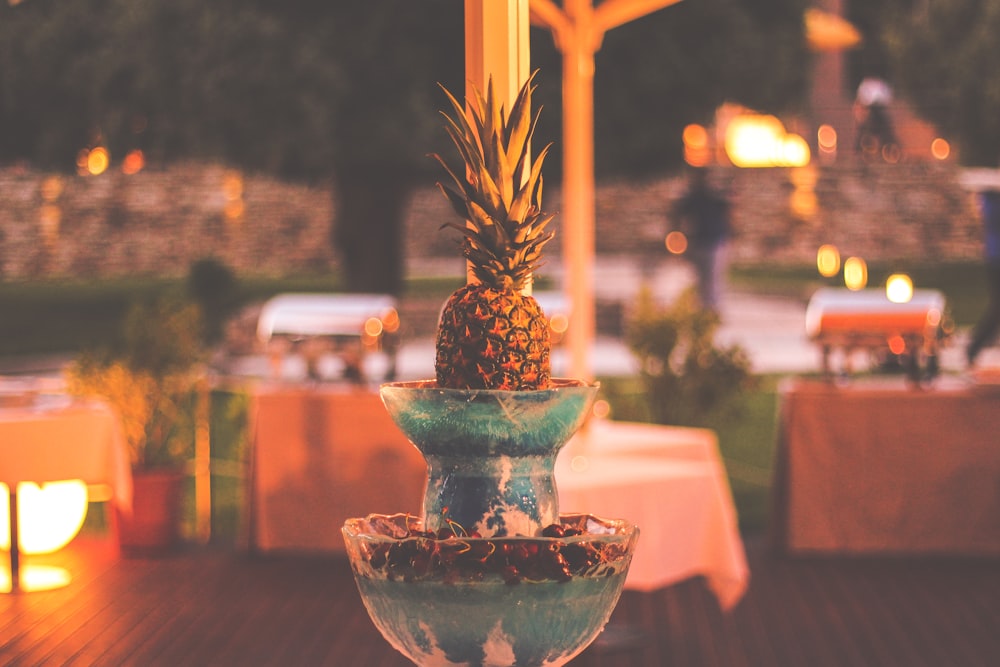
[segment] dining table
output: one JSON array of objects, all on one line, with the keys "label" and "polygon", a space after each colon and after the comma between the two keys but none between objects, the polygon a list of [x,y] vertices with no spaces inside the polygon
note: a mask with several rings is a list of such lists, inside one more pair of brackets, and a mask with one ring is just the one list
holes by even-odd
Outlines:
[{"label": "dining table", "polygon": [[1000,384],[980,384],[957,378],[942,378],[930,386],[915,386],[896,376],[838,384],[806,379],[790,379],[780,387],[778,444],[775,469],[774,542],[777,549],[792,554],[947,555],[1000,556]]},{"label": "dining table", "polygon": [[750,575],[727,474],[723,465],[713,430],[602,420],[594,420],[570,441],[557,458],[556,477],[561,512],[594,514],[606,518],[626,519],[639,526],[640,538],[625,585],[628,590],[651,591],[695,576],[702,576],[724,610],[732,609],[746,592]]},{"label": "dining table", "polygon": [[259,552],[346,552],[341,527],[348,518],[363,517],[370,513],[420,513],[427,467],[421,455],[394,424],[376,392],[360,387],[331,383],[271,382],[258,383],[251,391],[250,430],[251,448],[249,549]]},{"label": "dining table", "polygon": [[[427,468],[420,454],[394,424],[376,392],[333,384],[265,382],[254,388],[251,413],[251,499],[249,548],[263,552],[345,552],[340,529],[346,519],[374,513],[410,513],[420,516]],[[704,576],[723,608],[729,609],[739,601],[748,584],[749,574],[730,487],[713,430],[655,425],[593,418],[565,444],[556,460],[555,473],[561,511],[627,519],[640,526],[640,540],[625,587],[645,592],[696,576]]]},{"label": "dining table", "polygon": [[21,568],[17,529],[17,485],[28,482],[38,483],[44,491],[45,483],[69,480],[81,480],[89,485],[105,485],[111,489],[111,501],[127,512],[132,508],[132,478],[128,451],[117,413],[107,402],[96,399],[75,398],[65,394],[28,391],[22,395],[4,393],[0,402],[0,483],[6,486],[9,496],[10,558],[11,587],[17,588]]}]

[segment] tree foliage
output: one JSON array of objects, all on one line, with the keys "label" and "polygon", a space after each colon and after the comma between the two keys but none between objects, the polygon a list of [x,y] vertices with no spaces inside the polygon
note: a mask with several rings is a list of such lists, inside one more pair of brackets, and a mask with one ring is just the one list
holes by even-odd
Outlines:
[{"label": "tree foliage", "polygon": [[883,0],[879,2],[858,3],[854,10],[872,43],[861,54],[877,64],[884,59],[889,79],[920,114],[938,126],[944,135],[958,140],[960,159],[968,165],[993,166],[1000,164],[1000,60],[997,36],[1000,32],[1000,4],[994,0]]},{"label": "tree foliage", "polygon": [[[370,2],[303,0],[26,0],[14,6],[0,2],[0,163],[26,161],[47,169],[74,170],[77,151],[100,143],[117,159],[132,149],[143,149],[150,167],[190,158],[219,161],[249,170],[333,185],[338,208],[331,238],[342,259],[348,289],[398,292],[402,276],[400,228],[409,190],[416,183],[442,177],[429,155],[447,141],[438,112],[446,103],[436,83],[454,90],[464,89],[463,4],[458,0],[382,0]],[[596,153],[599,176],[663,172],[680,163],[680,130],[688,122],[706,122],[719,102],[732,99],[762,110],[779,111],[794,105],[805,90],[807,63],[802,42],[802,10],[807,0],[690,0],[610,31],[598,56],[596,86]],[[561,61],[548,35],[532,33],[532,66],[541,68],[537,100],[546,106],[537,137],[539,145],[556,140],[547,178],[551,184],[559,179]]]},{"label": "tree foliage", "polygon": [[[682,165],[682,129],[689,123],[711,124],[713,111],[726,100],[771,113],[800,111],[808,89],[810,64],[803,33],[804,0],[687,0],[608,31],[596,56],[595,86],[595,163],[599,177],[663,173]],[[547,106],[539,135],[556,139],[559,103],[559,77],[552,74],[561,70],[560,58],[550,40],[534,34],[532,42],[532,61],[549,75],[541,78],[538,98]]]}]

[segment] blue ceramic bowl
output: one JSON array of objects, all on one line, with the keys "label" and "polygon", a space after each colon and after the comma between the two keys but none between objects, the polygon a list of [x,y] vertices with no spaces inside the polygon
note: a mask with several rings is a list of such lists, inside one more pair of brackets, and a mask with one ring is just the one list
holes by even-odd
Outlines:
[{"label": "blue ceramic bowl", "polygon": [[638,529],[627,521],[602,519],[589,515],[562,515],[559,522],[570,534],[562,537],[471,538],[460,535],[441,538],[423,530],[422,520],[401,513],[348,520],[343,529],[349,558],[362,599],[374,624],[392,646],[419,666],[511,667],[557,666],[565,664],[589,645],[605,626],[620,596],[638,537]]}]

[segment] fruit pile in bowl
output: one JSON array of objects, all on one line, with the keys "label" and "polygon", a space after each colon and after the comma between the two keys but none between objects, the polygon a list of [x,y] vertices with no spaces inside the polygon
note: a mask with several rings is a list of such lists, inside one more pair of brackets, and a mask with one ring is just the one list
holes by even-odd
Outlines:
[{"label": "fruit pile in bowl", "polygon": [[584,514],[563,514],[559,522],[546,527],[540,537],[476,537],[454,524],[434,532],[423,530],[423,520],[406,514],[376,515],[347,521],[343,529],[349,558],[362,599],[373,621],[390,644],[418,665],[563,665],[585,648],[605,626],[622,590],[638,533],[631,523],[621,520],[607,520]]}]

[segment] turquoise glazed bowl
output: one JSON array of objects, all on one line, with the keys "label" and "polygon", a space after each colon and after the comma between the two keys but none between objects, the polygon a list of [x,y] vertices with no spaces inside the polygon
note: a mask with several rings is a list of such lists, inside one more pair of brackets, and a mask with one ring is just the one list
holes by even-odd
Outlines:
[{"label": "turquoise glazed bowl", "polygon": [[439,388],[434,381],[388,383],[379,388],[382,400],[394,422],[423,455],[429,470],[423,505],[424,528],[433,532],[453,524],[468,533],[476,533],[481,537],[538,536],[544,527],[557,522],[559,511],[554,475],[555,458],[562,447],[583,424],[600,386],[575,380],[553,379],[551,388],[537,391],[461,390]]},{"label": "turquoise glazed bowl", "polygon": [[425,530],[421,520],[410,515],[372,515],[362,519],[349,519],[343,528],[348,554],[361,597],[373,622],[391,645],[421,667],[462,665],[468,667],[534,667],[563,665],[589,645],[605,626],[621,593],[638,536],[638,529],[627,521],[602,519],[589,515],[562,515],[556,527],[549,526],[545,533],[562,536],[473,538],[443,529],[437,534]]}]

